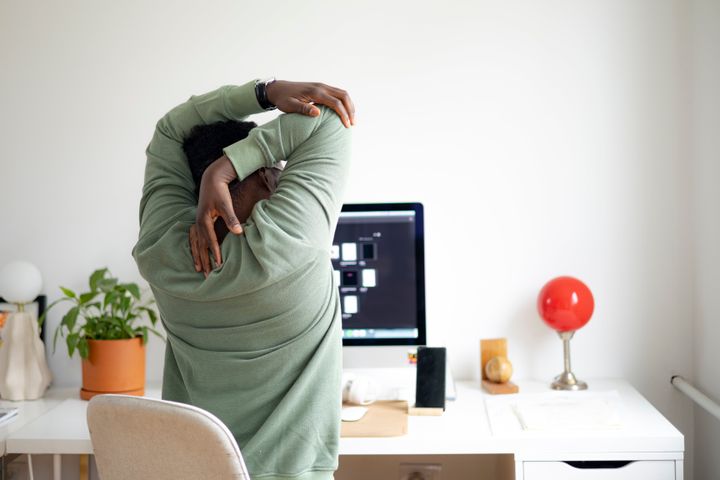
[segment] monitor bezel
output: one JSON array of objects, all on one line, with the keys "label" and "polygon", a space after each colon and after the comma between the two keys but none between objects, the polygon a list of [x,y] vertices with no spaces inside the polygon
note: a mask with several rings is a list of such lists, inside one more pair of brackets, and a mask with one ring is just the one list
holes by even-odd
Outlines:
[{"label": "monitor bezel", "polygon": [[415,256],[416,278],[416,302],[418,333],[418,338],[401,338],[367,339],[343,338],[343,346],[420,346],[426,344],[426,317],[425,294],[425,259],[424,236],[424,208],[421,202],[411,202],[407,203],[378,203],[344,204],[341,212],[375,212],[411,210],[415,212]]}]

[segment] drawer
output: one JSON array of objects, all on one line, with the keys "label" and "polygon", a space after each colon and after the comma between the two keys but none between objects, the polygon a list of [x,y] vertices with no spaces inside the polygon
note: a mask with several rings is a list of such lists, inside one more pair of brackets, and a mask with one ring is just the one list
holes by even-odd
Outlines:
[{"label": "drawer", "polygon": [[675,480],[675,462],[671,460],[663,460],[661,461],[635,461],[627,463],[623,462],[533,462],[523,462],[524,480],[654,480]]}]

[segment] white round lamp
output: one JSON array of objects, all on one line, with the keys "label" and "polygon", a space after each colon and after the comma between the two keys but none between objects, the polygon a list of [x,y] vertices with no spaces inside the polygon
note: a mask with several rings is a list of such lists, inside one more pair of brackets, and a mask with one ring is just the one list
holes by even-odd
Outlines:
[{"label": "white round lamp", "polygon": [[25,304],[33,302],[42,290],[42,277],[40,271],[33,264],[23,261],[15,261],[8,264],[0,270],[0,296],[8,302],[16,305],[17,311],[10,315],[0,333],[2,340],[0,347],[0,398],[15,401],[41,398],[51,381],[51,375],[46,361],[44,345],[39,336],[38,323],[34,315],[25,311]]},{"label": "white round lamp", "polygon": [[31,263],[24,261],[15,261],[6,265],[0,272],[0,297],[4,298],[7,302],[15,304],[19,307],[34,301],[36,297],[40,294],[42,287],[42,277],[40,271]]}]

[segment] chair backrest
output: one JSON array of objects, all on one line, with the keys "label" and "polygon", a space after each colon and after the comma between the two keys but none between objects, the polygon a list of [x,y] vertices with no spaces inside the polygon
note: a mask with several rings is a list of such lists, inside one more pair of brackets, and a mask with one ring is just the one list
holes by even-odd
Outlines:
[{"label": "chair backrest", "polygon": [[246,480],[250,479],[239,448],[231,432],[217,417],[202,409],[179,403],[125,395],[98,395],[89,402],[87,413],[88,424],[100,480],[150,479],[155,480],[215,479],[222,480]]}]

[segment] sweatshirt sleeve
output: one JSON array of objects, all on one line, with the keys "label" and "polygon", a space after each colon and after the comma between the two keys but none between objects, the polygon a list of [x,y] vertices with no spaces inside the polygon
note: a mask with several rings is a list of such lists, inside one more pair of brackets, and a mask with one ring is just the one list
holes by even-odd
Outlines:
[{"label": "sweatshirt sleeve", "polygon": [[226,120],[242,120],[251,114],[263,111],[257,102],[254,91],[254,80],[242,86],[225,86],[205,94],[191,97],[188,101],[174,108],[158,121],[154,134],[146,151],[147,159],[142,197],[140,203],[140,241],[146,246],[153,243],[175,222],[182,219],[194,219],[197,201],[194,184],[182,146],[183,141],[194,126]]},{"label": "sweatshirt sleeve", "polygon": [[311,262],[324,257],[329,264],[330,249],[350,169],[351,134],[333,111],[325,107],[320,107],[321,115],[313,117],[297,114],[285,114],[251,131],[248,137],[224,149],[241,178],[263,166],[271,166],[284,159],[288,162],[279,178],[277,189],[268,199],[257,202],[246,223],[242,235],[228,235],[222,243],[223,264],[204,281],[203,288],[215,296],[220,292],[231,295],[249,291],[269,285],[302,269]]},{"label": "sweatshirt sleeve", "polygon": [[296,114],[283,115],[273,121],[252,130],[248,137],[224,149],[241,180],[259,168],[272,166],[282,160],[287,160],[286,166],[279,179],[277,190],[267,201],[260,203],[251,216],[248,223],[262,230],[276,230],[284,236],[294,239],[296,245],[319,250],[329,250],[342,202],[342,197],[350,166],[350,130],[344,127],[336,114],[326,107],[320,107],[321,113],[317,118]]},{"label": "sweatshirt sleeve", "polygon": [[329,252],[350,168],[350,132],[332,110],[320,106],[321,113],[317,118],[296,114],[286,114],[252,130],[248,137],[228,147],[225,151],[241,179],[263,166],[271,166],[284,159],[288,162],[279,179],[277,190],[266,200],[258,201],[245,225],[243,235],[228,234],[222,244],[223,265],[205,278],[194,270],[187,239],[189,226],[194,222],[194,212],[165,220],[167,227],[162,229],[159,237],[148,243],[140,241],[134,253],[142,274],[153,286],[181,298],[209,301],[253,291],[272,284],[302,269],[305,265],[322,257],[326,257],[329,266]]}]

